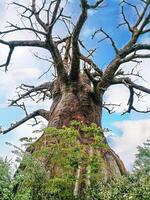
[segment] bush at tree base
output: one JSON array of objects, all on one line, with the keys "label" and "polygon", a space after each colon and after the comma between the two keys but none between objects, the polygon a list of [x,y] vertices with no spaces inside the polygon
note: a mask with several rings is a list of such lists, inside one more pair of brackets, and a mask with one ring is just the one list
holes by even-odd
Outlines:
[{"label": "bush at tree base", "polygon": [[[27,168],[23,171],[18,171],[12,179],[11,174],[11,166],[7,160],[0,160],[0,200],[150,200],[150,169],[149,165],[150,161],[150,148],[149,141],[145,143],[143,147],[138,147],[138,152],[135,163],[133,173],[125,176],[113,178],[109,183],[102,183],[99,176],[96,175],[100,172],[95,168],[100,168],[99,163],[103,164],[95,159],[87,158],[84,153],[84,147],[77,142],[76,141],[76,137],[79,134],[77,130],[72,127],[68,128],[66,127],[62,129],[50,128],[46,130],[48,135],[50,133],[51,140],[55,138],[55,145],[44,148],[33,155],[25,155],[23,160],[23,164]],[[88,187],[82,195],[77,198],[73,197],[72,186],[76,180],[72,175],[72,169],[79,166],[80,159],[84,157],[85,161],[90,163],[91,169],[91,174],[94,180],[93,184]],[[38,159],[35,158],[41,156],[47,160],[48,160],[47,155],[47,151],[52,151],[51,159],[55,164],[63,166],[66,170],[66,174],[63,176],[56,176],[52,178],[54,179],[49,179],[49,171],[47,170],[48,162],[46,166]],[[94,125],[90,127],[84,125],[80,128],[87,132],[87,137],[89,137],[89,133],[93,133],[93,137],[97,139],[95,145],[97,147],[98,143],[100,147],[100,141],[102,140],[100,132],[102,131]],[[14,195],[15,188],[19,185],[18,192]],[[92,169],[94,173],[92,173]]]}]

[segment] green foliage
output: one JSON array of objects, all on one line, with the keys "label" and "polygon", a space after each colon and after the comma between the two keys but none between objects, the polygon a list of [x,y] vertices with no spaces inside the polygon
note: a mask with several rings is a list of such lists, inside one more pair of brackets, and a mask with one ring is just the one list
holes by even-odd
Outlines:
[{"label": "green foliage", "polygon": [[149,200],[150,198],[150,144],[148,140],[144,145],[143,147],[138,147],[138,153],[136,156],[136,160],[134,165],[134,169],[133,173],[126,176],[119,177],[110,181],[107,185],[99,183],[96,187],[90,188],[87,192],[86,196],[87,200]]},{"label": "green foliage", "polygon": [[11,182],[11,175],[9,169],[9,164],[6,159],[4,162],[0,157],[0,199],[6,200],[10,200],[11,198],[11,188],[12,190],[11,185],[12,187]]},{"label": "green foliage", "polygon": [[[86,141],[92,140],[92,146],[94,150],[95,150],[101,147],[106,148],[108,147],[102,144],[103,139],[102,136],[103,131],[94,124],[93,123],[90,127],[84,124],[74,121],[70,127],[64,127],[60,129],[50,127],[44,130],[44,141],[39,141],[35,146],[36,150],[34,151],[32,155],[26,155],[22,161],[22,165],[25,166],[25,170],[21,171],[22,175],[24,175],[24,180],[19,183],[20,187],[17,194],[19,199],[21,194],[23,196],[31,195],[33,200],[48,199],[61,199],[67,200],[74,199],[73,195],[73,191],[75,183],[77,179],[76,172],[80,166],[85,167],[90,166],[93,183],[101,179],[101,168],[102,162],[100,156],[99,157],[95,151],[91,157],[87,152],[89,147],[80,141],[80,137]],[[86,179],[86,175],[82,176]],[[34,149],[34,144],[32,146]]]},{"label": "green foliage", "polygon": [[91,188],[87,191],[86,200],[149,200],[150,194],[150,177],[146,175],[145,174],[137,177],[136,174],[132,174],[132,175],[125,176],[116,178],[117,179],[112,180],[106,185],[102,184],[98,184],[97,187]]},{"label": "green foliage", "polygon": [[[150,177],[149,175],[150,171],[149,167],[150,155],[150,147],[149,142],[145,143],[143,147],[138,148],[139,152],[136,158],[134,172],[131,174],[126,176],[118,177],[105,184],[102,181],[101,169],[103,165],[101,158],[97,153],[99,148],[107,148],[107,145],[102,144],[103,142],[103,130],[102,130],[94,124],[89,127],[87,125],[74,121],[70,127],[64,127],[61,129],[51,128],[45,129],[45,138],[36,145],[32,144],[32,147],[35,148],[33,154],[26,154],[22,161],[19,169],[13,178],[11,178],[11,173],[10,164],[6,161],[2,161],[0,158],[0,200],[149,200],[150,192]],[[79,167],[89,167],[90,171],[90,179],[92,184],[87,189],[83,195],[81,194],[78,199],[73,196],[73,191],[77,178],[75,173]],[[84,142],[80,142],[81,136],[84,141],[89,141],[89,145],[85,145]],[[93,150],[92,154],[86,152],[90,146]],[[86,174],[82,179],[82,181],[87,178]]]},{"label": "green foliage", "polygon": [[138,147],[138,154],[136,155],[136,159],[134,167],[135,171],[140,173],[140,171],[144,172],[150,175],[150,141],[146,141],[148,142],[145,142],[143,147]]}]

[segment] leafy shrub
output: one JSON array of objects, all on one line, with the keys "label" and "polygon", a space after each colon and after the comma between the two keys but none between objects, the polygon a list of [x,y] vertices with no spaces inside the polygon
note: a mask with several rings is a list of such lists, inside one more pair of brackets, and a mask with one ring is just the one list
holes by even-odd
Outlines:
[{"label": "leafy shrub", "polygon": [[0,199],[5,200],[10,200],[12,197],[12,191],[11,193],[12,189],[11,178],[10,169],[9,162],[8,164],[7,160],[5,160],[3,161],[0,157]]},{"label": "leafy shrub", "polygon": [[[36,200],[45,199],[63,200],[67,200],[74,199],[73,195],[73,191],[76,180],[77,180],[75,171],[76,172],[80,165],[84,163],[85,166],[91,166],[91,173],[94,181],[99,179],[101,176],[100,166],[101,164],[101,158],[95,154],[91,157],[87,154],[87,150],[85,145],[79,142],[78,138],[79,138],[82,131],[84,134],[84,140],[89,138],[94,141],[92,144],[94,149],[98,148],[102,146],[107,148],[107,145],[102,145],[102,130],[93,123],[90,127],[84,124],[81,124],[75,121],[74,120],[71,127],[64,127],[60,129],[50,127],[45,130],[44,145],[42,140],[34,146],[34,144],[31,146],[35,149],[33,153],[25,156],[21,164],[23,166],[26,168],[18,173],[25,177],[19,184],[19,186],[16,198],[26,198],[30,193],[31,199]],[[42,141],[42,145],[38,144]]]},{"label": "leafy shrub", "polygon": [[[100,171],[102,163],[100,158],[95,154],[91,157],[86,155],[84,145],[78,142],[77,137],[79,137],[79,131],[85,133],[84,138],[88,138],[93,139],[92,145],[94,149],[100,147],[107,148],[107,144],[106,146],[101,143],[103,139],[102,134],[103,131],[94,124],[90,127],[75,121],[70,128],[65,127],[61,129],[49,128],[45,130],[46,145],[42,149],[38,147],[32,154],[27,154],[25,155],[19,168],[14,177],[11,176],[11,166],[9,162],[0,159],[0,200],[149,200],[150,194],[150,146],[149,141],[142,147],[138,147],[139,152],[137,154],[133,173],[125,176],[114,178],[108,183],[103,183],[100,178],[101,178]],[[73,188],[77,179],[73,174],[73,171],[79,167],[82,159],[86,165],[90,166],[91,172],[91,176],[93,180],[92,185],[85,190],[85,193],[77,198],[73,196]],[[50,171],[56,166],[54,174]],[[33,143],[32,147],[34,147]]]}]

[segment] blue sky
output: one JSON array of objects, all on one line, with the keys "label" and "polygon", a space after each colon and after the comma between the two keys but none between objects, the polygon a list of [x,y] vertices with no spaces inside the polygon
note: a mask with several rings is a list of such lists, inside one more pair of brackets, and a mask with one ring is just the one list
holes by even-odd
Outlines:
[{"label": "blue sky", "polygon": [[[142,144],[146,139],[150,138],[149,128],[150,129],[150,114],[138,114],[134,112],[121,116],[121,113],[126,107],[129,94],[127,88],[120,86],[112,86],[105,95],[106,102],[110,103],[121,103],[121,107],[115,109],[116,113],[109,115],[105,110],[103,114],[103,127],[108,128],[111,130],[108,137],[111,145],[124,161],[128,169],[130,169],[134,160],[137,146]],[[15,88],[22,83],[35,84],[37,85],[44,81],[48,81],[51,76],[50,72],[40,80],[38,78],[42,72],[48,68],[48,63],[38,60],[34,57],[33,52],[35,53],[39,52],[40,55],[45,56],[49,56],[49,54],[43,50],[28,48],[17,48],[14,53],[9,67],[9,71],[5,74],[1,69],[0,73],[1,80],[0,85],[0,125],[6,128],[14,121],[16,121],[24,116],[24,114],[21,110],[13,108],[8,108],[8,100],[15,96]],[[91,40],[91,36],[95,30],[101,27],[114,38],[118,47],[120,48],[127,42],[130,36],[125,26],[120,29],[115,28],[122,20],[120,16],[119,0],[106,0],[105,5],[100,10],[89,12],[89,17],[82,31],[81,38],[89,48],[97,47],[97,50],[94,56],[94,60],[101,68],[105,68],[114,56],[114,52],[108,40],[101,43],[96,43],[103,36],[99,34],[96,36],[95,40]],[[18,139],[25,135],[31,136],[31,132],[35,129],[28,125],[25,124],[4,136],[0,134],[0,156],[6,157],[4,156],[12,157],[11,148],[5,145],[6,141],[19,145]],[[18,19],[15,8],[6,5],[10,0],[1,0],[0,5],[0,18],[2,22],[0,26],[0,32],[4,28],[6,21],[10,21],[16,23]],[[150,69],[147,68],[150,63],[148,59],[143,61],[143,62],[139,68],[143,70],[141,72],[147,82],[138,79],[137,82],[149,87],[150,83]],[[75,0],[71,0],[71,1],[66,9],[75,21],[79,13],[79,1]],[[44,108],[49,109],[51,102],[47,101],[36,105],[30,101],[25,102],[28,106],[30,112],[35,109],[40,108]],[[22,32],[6,36],[5,39],[16,39],[30,38],[32,34],[28,33]],[[140,108],[145,108],[146,105],[150,107],[150,97],[145,96],[143,101],[134,104]],[[5,46],[0,45],[0,63],[5,60],[8,50]],[[132,22],[135,17],[133,10],[126,8],[127,15]],[[55,31],[64,34],[64,27],[57,26]],[[141,40],[145,42],[150,42],[150,35],[148,34]],[[130,64],[123,66],[127,72],[134,65],[130,63]],[[16,1],[19,2],[29,2],[24,0]],[[95,2],[91,0],[90,2]],[[140,2],[136,0],[135,2]]]}]

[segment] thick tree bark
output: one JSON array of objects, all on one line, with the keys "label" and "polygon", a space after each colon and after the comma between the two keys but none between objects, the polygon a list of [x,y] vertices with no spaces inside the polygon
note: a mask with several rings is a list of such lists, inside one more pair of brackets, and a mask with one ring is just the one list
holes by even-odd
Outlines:
[{"label": "thick tree bark", "polygon": [[49,122],[48,126],[61,127],[64,125],[67,126],[69,125],[71,121],[75,120],[80,121],[87,124],[95,123],[99,126],[101,126],[101,117],[102,101],[97,102],[96,98],[96,94],[92,93],[92,89],[89,83],[88,82],[88,78],[86,81],[84,75],[82,75],[79,80],[78,82],[68,83],[63,85],[57,81],[55,85],[54,83],[53,96],[53,103],[50,109]]},{"label": "thick tree bark", "polygon": [[[89,125],[93,123],[97,124],[97,126],[101,127],[102,105],[102,99],[98,100],[97,98],[97,94],[93,93],[93,89],[85,75],[80,76],[78,82],[72,83],[68,83],[63,85],[60,81],[56,80],[54,83],[53,92],[53,103],[50,109],[48,127],[53,127],[60,128],[64,126],[69,126],[71,121],[76,120]],[[91,145],[93,141],[89,138],[85,137],[81,134],[79,138],[80,143],[85,146],[86,151],[89,157],[91,156],[98,155],[99,158],[102,159],[103,163],[101,170],[102,176],[105,183],[114,176],[119,176],[125,174],[126,172],[125,168],[123,163],[118,156],[109,146],[106,148],[101,147],[97,150],[93,149],[92,145]],[[77,182],[76,180],[73,190],[75,196],[81,194],[86,187],[91,184],[90,168],[88,166],[84,167],[81,165],[76,170],[75,175],[76,173]],[[32,153],[34,152],[46,144],[50,143],[52,141],[45,141],[45,132],[38,141],[34,145],[34,149],[29,149]],[[105,145],[108,145],[104,135],[103,136],[104,140],[103,141]],[[55,171],[52,177],[56,176],[57,170],[53,170]],[[83,182],[83,176],[88,177]]]}]

